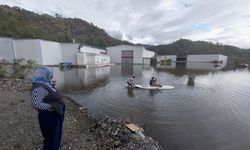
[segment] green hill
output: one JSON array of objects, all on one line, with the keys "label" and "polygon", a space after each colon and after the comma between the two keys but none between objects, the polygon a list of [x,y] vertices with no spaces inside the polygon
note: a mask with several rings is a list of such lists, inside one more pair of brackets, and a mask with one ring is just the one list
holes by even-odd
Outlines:
[{"label": "green hill", "polygon": [[16,7],[11,7],[4,5],[0,5],[0,36],[4,37],[25,38],[39,38],[53,41],[62,42],[72,42],[73,38],[77,42],[83,42],[87,44],[103,47],[117,44],[128,43],[128,42],[121,41],[113,38],[107,34],[104,30],[97,27],[85,21],[78,18],[62,18],[60,15],[56,14],[56,17],[50,16],[46,14],[39,15],[39,14]]},{"label": "green hill", "polygon": [[209,42],[199,41],[193,41],[184,39],[180,39],[180,40],[174,42],[170,44],[166,45],[153,46],[149,48],[150,50],[154,51],[159,55],[180,55],[180,56],[192,54],[222,54],[228,56],[230,57],[228,58],[239,58],[250,59],[250,50],[242,49],[239,48],[234,46],[227,45],[223,45],[219,43],[215,44]]}]

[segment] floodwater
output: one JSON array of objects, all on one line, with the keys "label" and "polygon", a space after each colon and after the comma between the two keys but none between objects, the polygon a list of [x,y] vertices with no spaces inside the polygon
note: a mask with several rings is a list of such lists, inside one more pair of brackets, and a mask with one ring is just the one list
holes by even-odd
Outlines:
[{"label": "floodwater", "polygon": [[[168,66],[145,66],[141,65],[127,66],[118,65],[109,67],[82,69],[74,69],[62,71],[55,69],[54,70],[58,86],[79,103],[88,107],[90,113],[98,118],[104,115],[121,118],[129,118],[144,128],[147,134],[160,142],[164,149],[173,150],[244,150],[250,148],[250,71],[245,69],[233,70],[222,68],[225,66],[215,66],[214,64],[198,63],[190,63],[186,64],[172,64]],[[176,88],[172,90],[146,90],[138,89],[128,90],[123,85],[131,74],[136,76],[136,83],[141,84],[148,84],[151,77],[154,76],[164,85],[171,85]],[[194,86],[187,86],[188,77],[187,73],[195,73],[196,75]]]}]

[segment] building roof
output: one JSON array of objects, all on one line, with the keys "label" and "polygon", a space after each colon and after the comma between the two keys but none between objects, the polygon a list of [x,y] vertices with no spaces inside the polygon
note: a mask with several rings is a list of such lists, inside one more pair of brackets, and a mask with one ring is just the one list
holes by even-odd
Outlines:
[{"label": "building roof", "polygon": [[[79,48],[81,48],[82,46],[92,47],[93,48],[104,50],[106,51],[106,48],[102,48],[97,46],[88,45],[89,44],[81,43],[79,44]],[[81,45],[83,45],[81,46]],[[81,47],[80,46],[81,46]]]},{"label": "building roof", "polygon": [[110,46],[106,48],[114,47],[123,46],[127,46],[138,47],[142,47],[146,48],[143,46],[130,44],[122,44],[120,45]]}]

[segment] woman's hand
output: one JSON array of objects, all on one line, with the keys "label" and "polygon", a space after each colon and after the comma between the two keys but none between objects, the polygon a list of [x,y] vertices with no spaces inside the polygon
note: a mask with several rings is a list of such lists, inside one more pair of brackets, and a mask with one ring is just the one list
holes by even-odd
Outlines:
[{"label": "woman's hand", "polygon": [[55,108],[51,107],[47,110],[50,111],[54,111],[54,109]]}]

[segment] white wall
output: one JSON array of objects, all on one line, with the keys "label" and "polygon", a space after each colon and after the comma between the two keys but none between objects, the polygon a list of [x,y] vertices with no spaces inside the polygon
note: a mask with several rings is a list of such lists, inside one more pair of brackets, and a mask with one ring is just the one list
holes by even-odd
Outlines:
[{"label": "white wall", "polygon": [[113,63],[121,63],[121,52],[122,46],[114,46],[112,47],[107,47],[107,52],[110,57],[110,62]]},{"label": "white wall", "polygon": [[16,58],[18,59],[23,58],[26,60],[30,59],[36,61],[37,64],[43,64],[43,61],[41,51],[41,40],[37,39],[30,39],[28,40],[13,40],[14,44],[14,50],[16,54]]},{"label": "white wall", "polygon": [[43,62],[43,65],[59,65],[60,62],[62,62],[62,52],[60,43],[48,41],[41,40],[41,46]]},{"label": "white wall", "polygon": [[151,64],[151,58],[143,58],[143,64]]},{"label": "white wall", "polygon": [[87,65],[91,65],[95,64],[95,60],[96,62],[95,58],[95,54],[91,53],[85,53],[85,64]]},{"label": "white wall", "polygon": [[72,62],[73,65],[76,65],[77,63],[77,53],[79,52],[78,48],[79,44],[75,43],[63,43],[61,44],[62,52],[62,61],[65,62]]},{"label": "white wall", "polygon": [[143,51],[144,47],[142,46],[123,45],[119,45],[117,46],[107,47],[107,52],[109,56],[110,54],[110,62],[113,63],[121,63],[121,52],[124,50],[132,50],[133,52],[133,63],[136,64],[142,64],[143,62]]},{"label": "white wall", "polygon": [[0,38],[0,57],[1,57],[5,60],[9,62],[13,62],[14,56],[13,48],[12,43],[12,39],[10,38]]},{"label": "white wall", "polygon": [[110,56],[109,55],[101,54],[100,55],[96,54],[95,57],[95,64],[109,64],[110,62]]},{"label": "white wall", "polygon": [[224,60],[226,58],[222,55],[216,54],[212,55],[188,55],[187,58],[187,62],[207,62],[220,61],[220,58]]},{"label": "white wall", "polygon": [[224,55],[219,55],[219,61],[223,61],[223,64],[226,64],[227,63],[227,59],[228,57]]},{"label": "white wall", "polygon": [[77,53],[77,65],[85,65],[86,64],[85,61],[85,53]]},{"label": "white wall", "polygon": [[77,64],[80,65],[88,65],[93,64],[91,65],[95,64],[95,54],[91,53],[77,53]]},{"label": "white wall", "polygon": [[223,64],[222,64],[218,66],[216,65],[218,64],[210,63],[203,63],[191,62],[187,62],[186,67],[186,69],[195,70],[210,70],[214,71],[222,69],[224,67],[226,66]]},{"label": "white wall", "polygon": [[101,54],[87,53],[78,53],[77,56],[77,64],[80,65],[94,65],[105,64],[109,64],[110,62],[110,56],[105,54]]},{"label": "white wall", "polygon": [[143,58],[151,58],[155,56],[155,52],[148,50],[147,51],[144,47],[143,49]]}]

